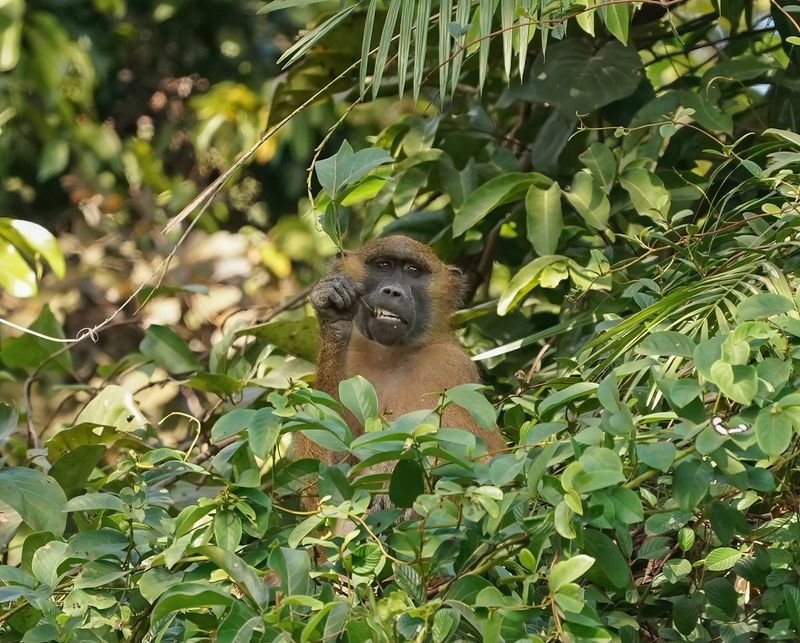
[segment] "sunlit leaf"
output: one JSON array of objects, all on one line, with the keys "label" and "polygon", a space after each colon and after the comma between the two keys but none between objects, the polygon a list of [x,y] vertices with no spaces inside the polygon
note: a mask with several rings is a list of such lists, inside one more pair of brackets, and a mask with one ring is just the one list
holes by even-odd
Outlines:
[{"label": "sunlit leaf", "polygon": [[552,182],[548,189],[544,189],[535,184],[531,185],[526,195],[525,203],[527,218],[527,236],[539,256],[552,255],[556,252],[563,227],[563,220],[561,208],[561,190],[557,182]]}]

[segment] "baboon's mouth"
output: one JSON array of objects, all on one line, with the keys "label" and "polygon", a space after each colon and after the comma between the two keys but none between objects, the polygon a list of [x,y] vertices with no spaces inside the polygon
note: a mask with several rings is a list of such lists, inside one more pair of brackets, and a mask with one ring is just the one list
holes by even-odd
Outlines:
[{"label": "baboon's mouth", "polygon": [[402,318],[395,314],[388,311],[388,310],[380,308],[372,308],[373,315],[376,319],[381,320],[385,320],[397,323],[402,323]]}]

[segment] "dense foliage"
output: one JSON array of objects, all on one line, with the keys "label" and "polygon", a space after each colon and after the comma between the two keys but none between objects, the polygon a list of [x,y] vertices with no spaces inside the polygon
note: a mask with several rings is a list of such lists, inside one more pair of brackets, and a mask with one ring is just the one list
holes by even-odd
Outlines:
[{"label": "dense foliage", "polygon": [[[800,298],[797,279],[800,178],[798,7],[789,3],[691,0],[656,3],[431,0],[333,3],[273,0],[259,18],[249,3],[56,2],[0,1],[0,160],[5,190],[0,199],[0,318],[0,551],[0,641],[712,641],[797,640],[800,636],[800,562],[797,484],[800,424]],[[382,418],[373,386],[361,377],[342,382],[338,401],[313,389],[316,322],[303,305],[303,290],[324,268],[324,256],[387,231],[418,237],[474,277],[475,302],[455,316],[459,337],[484,368],[486,389],[469,384],[443,392],[435,409]],[[465,430],[440,425],[444,408],[463,406],[481,426],[502,430],[509,447],[491,454]],[[285,457],[296,431],[356,463],[333,466]],[[217,184],[187,211],[196,193],[258,141],[266,122],[267,141],[225,191]],[[174,216],[206,227],[201,231],[157,230]],[[299,498],[319,491],[319,510],[303,511]],[[371,474],[371,464],[397,460],[392,474]],[[393,508],[370,512],[370,502],[387,493]],[[343,417],[347,411],[366,431],[355,438]],[[238,309],[271,304],[261,317]],[[291,68],[277,77],[280,52]]]}]

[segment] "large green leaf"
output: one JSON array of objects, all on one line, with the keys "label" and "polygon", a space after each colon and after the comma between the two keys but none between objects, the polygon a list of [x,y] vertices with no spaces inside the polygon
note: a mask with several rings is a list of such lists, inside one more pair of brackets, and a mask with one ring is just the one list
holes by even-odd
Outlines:
[{"label": "large green leaf", "polygon": [[527,237],[539,256],[552,255],[556,252],[563,227],[563,219],[561,207],[561,190],[557,182],[552,182],[549,187],[543,188],[536,184],[531,185],[526,195],[525,201],[527,224]]},{"label": "large green leaf", "polygon": [[579,155],[579,159],[587,167],[606,193],[609,193],[614,184],[617,170],[617,163],[613,152],[605,145],[599,142],[594,142],[589,148]]},{"label": "large green leaf", "polygon": [[76,419],[76,424],[85,423],[114,427],[121,431],[128,431],[142,427],[148,422],[139,409],[131,393],[118,385],[108,385],[100,393],[89,402]]},{"label": "large green leaf", "polygon": [[316,317],[308,316],[299,320],[289,319],[280,319],[253,326],[240,329],[235,332],[236,337],[243,336],[253,336],[262,338],[279,348],[284,352],[313,362],[318,352],[318,323]]},{"label": "large green leaf", "polygon": [[737,320],[742,321],[753,320],[762,317],[766,318],[779,315],[794,310],[795,306],[791,299],[783,295],[775,293],[760,293],[746,298],[737,306],[736,313]]},{"label": "large green leaf", "polygon": [[484,395],[481,391],[483,387],[479,384],[471,383],[467,383],[448,389],[445,393],[445,399],[449,402],[453,402],[468,411],[470,415],[479,426],[487,430],[491,430],[495,429],[497,423],[496,412],[492,404]]},{"label": "large green leaf", "polygon": [[540,175],[533,173],[515,173],[511,172],[494,178],[479,187],[467,197],[461,208],[457,211],[453,223],[453,237],[459,237],[482,220],[487,215],[496,208],[507,203],[520,199]]},{"label": "large green leaf", "polygon": [[590,40],[582,38],[571,38],[550,45],[546,56],[541,55],[536,58],[523,91],[524,97],[532,101],[550,103],[566,117],[573,117],[577,114],[588,114],[605,105],[628,96],[638,87],[641,76],[641,61],[635,48],[626,46],[614,41],[608,42],[596,49]]},{"label": "large green leaf", "polygon": [[11,243],[0,237],[0,287],[15,297],[24,298],[34,296],[37,292],[36,275],[15,247]]},{"label": "large green leaf", "polygon": [[23,18],[25,11],[25,0],[5,0],[0,6],[0,72],[6,72],[15,68],[18,63],[20,56],[23,26]]},{"label": "large green leaf", "polygon": [[342,403],[349,411],[353,413],[362,426],[366,425],[367,421],[378,416],[378,398],[374,388],[371,383],[362,376],[358,375],[346,380],[342,380],[339,384],[339,398]]},{"label": "large green leaf", "polygon": [[567,584],[575,580],[588,571],[595,564],[595,559],[589,555],[579,554],[566,560],[557,562],[551,570],[548,577],[548,583],[551,593],[555,594],[560,589]]},{"label": "large green leaf", "polygon": [[389,483],[389,497],[394,505],[401,508],[409,508],[425,490],[424,479],[425,471],[417,460],[407,459],[401,459],[396,464]]},{"label": "large green leaf", "polygon": [[205,609],[230,605],[235,599],[231,592],[216,585],[203,581],[189,582],[179,583],[170,587],[163,593],[154,607],[151,616],[151,623],[155,625],[161,619],[174,612],[185,612],[191,610]]},{"label": "large green leaf", "polygon": [[790,416],[777,405],[771,405],[760,410],[754,424],[755,432],[758,444],[765,453],[770,456],[777,456],[784,452],[791,442],[793,434],[792,422]]},{"label": "large green leaf", "polygon": [[6,218],[0,218],[0,237],[3,237],[25,253],[37,258],[41,257],[45,259],[53,271],[59,278],[63,278],[65,271],[65,261],[57,241],[53,234],[40,225],[29,221]]},{"label": "large green leaf", "polygon": [[568,277],[567,258],[560,255],[550,255],[537,258],[525,266],[513,277],[500,297],[497,310],[499,315],[504,315],[526,295],[534,288],[540,284],[546,287],[553,287],[562,280]]},{"label": "large green leaf", "polygon": [[143,354],[170,373],[186,373],[199,370],[201,366],[188,346],[176,333],[166,326],[158,325],[150,325],[147,330],[145,336],[140,345],[140,349]]},{"label": "large green leaf", "polygon": [[350,144],[345,139],[337,153],[332,156],[317,162],[315,168],[318,180],[332,200],[336,200],[341,196],[345,187],[357,181],[381,165],[395,161],[383,148],[368,148],[354,152]]},{"label": "large green leaf", "polygon": [[605,194],[595,180],[592,174],[584,170],[575,175],[571,188],[565,195],[570,203],[588,225],[598,230],[603,230],[606,226],[610,212],[610,204]]},{"label": "large green leaf", "polygon": [[66,515],[64,511],[67,501],[64,492],[54,479],[37,470],[20,467],[8,467],[0,471],[0,499],[19,513],[23,521],[36,531],[48,531],[60,537],[66,527]]},{"label": "large green leaf", "polygon": [[[44,339],[28,334],[6,339],[0,345],[0,358],[6,366],[23,369],[30,372],[34,370],[56,353],[62,351],[65,344]],[[60,324],[52,313],[47,303],[37,318],[31,325],[29,329],[47,336],[57,338],[64,338],[64,334]],[[50,360],[47,365],[48,369],[60,369],[67,373],[72,373],[72,362],[69,352],[65,351]]]},{"label": "large green leaf", "polygon": [[625,171],[620,177],[620,182],[622,186],[629,194],[633,205],[639,214],[653,218],[662,219],[666,217],[671,203],[670,196],[663,183],[657,175],[643,168],[632,168]]}]

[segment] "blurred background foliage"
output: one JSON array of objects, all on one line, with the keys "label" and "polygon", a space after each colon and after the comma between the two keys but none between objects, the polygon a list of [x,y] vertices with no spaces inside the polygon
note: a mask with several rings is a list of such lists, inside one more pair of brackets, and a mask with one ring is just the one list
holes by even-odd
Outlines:
[{"label": "blurred background foliage", "polygon": [[[251,1],[0,0],[0,318],[51,337],[79,338],[109,320],[98,336],[70,348],[2,325],[0,356],[0,447],[5,466],[0,484],[42,492],[50,505],[16,502],[0,532],[6,555],[7,637],[42,618],[41,640],[68,640],[77,624],[102,640],[139,640],[152,628],[187,640],[214,625],[182,616],[172,624],[171,607],[224,606],[229,631],[254,618],[265,640],[342,634],[344,605],[365,617],[346,626],[348,640],[499,638],[542,640],[749,640],[753,633],[790,640],[800,631],[800,592],[779,590],[799,577],[789,568],[797,503],[791,484],[800,428],[797,278],[800,187],[800,9],[784,0],[677,0],[659,3],[527,0]],[[293,430],[307,431],[332,449],[385,460],[438,454],[437,439],[456,464],[474,457],[469,438],[428,425],[408,443],[402,430],[377,447],[368,435],[354,440],[329,401],[310,391],[316,326],[303,297],[335,251],[385,231],[423,239],[472,277],[476,298],[455,317],[460,339],[480,362],[509,448],[491,466],[472,460],[434,489],[422,465],[412,466],[419,514],[446,518],[442,530],[373,520],[373,528],[315,543],[310,535],[326,518],[272,510],[317,476],[342,517],[364,517],[370,495],[389,478],[275,458]],[[60,622],[21,587],[35,587],[50,601],[45,570],[77,560],[79,584],[93,588],[86,543],[58,543],[63,559],[30,561],[43,543],[93,534],[102,522],[117,577],[145,585],[132,598],[146,618],[127,619],[127,585],[114,606],[81,604]],[[281,126],[218,194],[183,242],[180,227],[164,228],[271,128]],[[206,544],[211,542],[257,569],[283,569],[281,590],[264,589],[248,569]],[[195,555],[202,559],[203,587],[168,589],[161,562],[182,578],[198,578]],[[586,594],[574,581],[606,555],[625,574],[595,570]],[[312,585],[307,551],[318,543],[332,555]],[[288,618],[280,599],[291,587],[308,600]],[[218,586],[232,577],[251,600],[238,605]],[[437,619],[426,601],[453,598],[460,606]],[[473,391],[461,395],[466,407],[487,417],[486,401]],[[337,595],[342,576],[365,594]],[[370,399],[368,385],[356,381],[352,399]],[[195,535],[206,549],[187,550]]]}]

